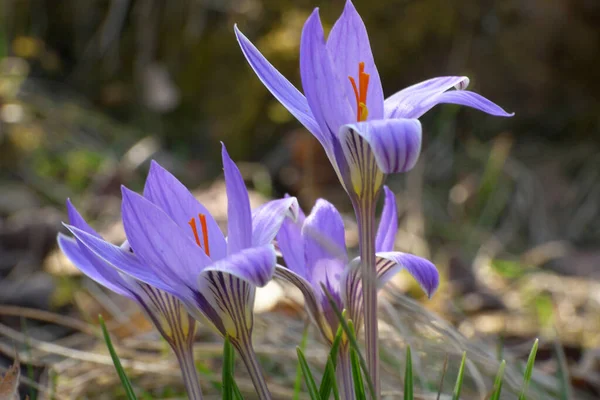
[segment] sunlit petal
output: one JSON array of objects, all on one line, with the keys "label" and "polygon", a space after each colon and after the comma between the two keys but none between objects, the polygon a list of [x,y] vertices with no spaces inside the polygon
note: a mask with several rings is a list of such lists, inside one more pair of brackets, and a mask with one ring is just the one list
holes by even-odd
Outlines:
[{"label": "sunlit petal", "polygon": [[379,223],[376,239],[376,251],[392,251],[394,246],[395,241],[398,228],[398,219],[396,202],[394,193],[386,186],[384,186],[384,193],[385,193],[383,209]]}]

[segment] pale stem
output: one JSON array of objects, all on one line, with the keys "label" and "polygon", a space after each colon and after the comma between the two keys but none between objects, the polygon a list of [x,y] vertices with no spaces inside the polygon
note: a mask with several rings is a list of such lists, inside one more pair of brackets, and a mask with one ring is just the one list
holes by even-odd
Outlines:
[{"label": "pale stem", "polygon": [[243,339],[241,342],[236,341],[232,341],[232,343],[236,348],[246,367],[254,386],[260,400],[271,400],[272,397],[267,385],[255,352],[251,343],[251,338]]},{"label": "pale stem", "polygon": [[355,391],[353,383],[352,372],[350,357],[350,349],[349,345],[342,345],[339,349],[337,366],[336,367],[336,379],[340,396],[340,399],[349,400],[355,400]]},{"label": "pale stem", "polygon": [[184,346],[180,347],[173,346],[173,349],[177,357],[182,374],[189,400],[200,400],[203,398],[198,376],[194,361],[192,346],[190,344],[189,348]]},{"label": "pale stem", "polygon": [[359,242],[359,247],[361,262],[361,272],[364,309],[365,345],[365,352],[369,375],[373,383],[377,398],[380,398],[379,361],[379,353],[377,303],[377,287],[375,265],[376,261],[375,254],[375,242],[376,238],[375,223],[375,205],[377,195],[372,198],[361,199],[353,203],[358,224]]}]

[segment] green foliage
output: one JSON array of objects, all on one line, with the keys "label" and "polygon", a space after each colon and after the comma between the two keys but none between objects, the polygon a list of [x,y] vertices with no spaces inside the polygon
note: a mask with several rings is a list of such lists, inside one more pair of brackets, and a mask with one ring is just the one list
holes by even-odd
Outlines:
[{"label": "green foliage", "polygon": [[365,391],[363,378],[361,368],[357,351],[352,348],[350,351],[350,355],[352,374],[355,392],[355,396],[357,400],[366,400],[366,396]]},{"label": "green foliage", "polygon": [[524,379],[523,383],[522,390],[519,396],[519,400],[526,400],[526,393],[531,379],[536,356],[537,353],[539,340],[536,339],[530,352],[527,363],[524,375]]},{"label": "green foliage", "polygon": [[235,354],[228,337],[225,337],[223,352],[222,380],[222,400],[233,400],[233,380],[234,366]]},{"label": "green foliage", "polygon": [[499,400],[500,398],[501,391],[503,380],[504,370],[506,365],[506,361],[502,360],[495,378],[493,389],[490,398],[490,400]]},{"label": "green foliage", "polygon": [[414,386],[412,364],[412,356],[410,346],[407,346],[406,361],[405,371],[404,392],[404,400],[413,400],[414,396],[413,392],[414,390]]},{"label": "green foliage", "polygon": [[463,382],[464,374],[466,359],[466,352],[467,351],[463,352],[462,358],[456,382],[453,394],[453,400],[459,400]]},{"label": "green foliage", "polygon": [[102,330],[104,338],[106,344],[112,359],[114,365],[126,394],[128,400],[137,400],[136,396],[129,379],[126,374],[122,366],[119,358],[114,348],[107,329],[103,319],[101,315],[99,315],[99,320]]},{"label": "green foliage", "polygon": [[328,357],[328,361],[321,383],[319,391],[320,395],[322,399],[328,399],[331,391],[335,386],[335,371],[336,367],[339,348],[343,334],[341,327],[338,327],[338,329]]},{"label": "green foliage", "polygon": [[[302,386],[302,367],[299,360],[294,384],[294,391],[293,400],[299,400],[301,390]],[[307,324],[304,329],[301,341],[300,346],[301,351],[304,352],[306,348],[307,344],[308,338],[309,325]]]},{"label": "green foliage", "polygon": [[311,400],[320,400],[319,392],[315,381],[309,366],[304,355],[303,351],[297,346],[297,353],[299,362],[304,378]]}]

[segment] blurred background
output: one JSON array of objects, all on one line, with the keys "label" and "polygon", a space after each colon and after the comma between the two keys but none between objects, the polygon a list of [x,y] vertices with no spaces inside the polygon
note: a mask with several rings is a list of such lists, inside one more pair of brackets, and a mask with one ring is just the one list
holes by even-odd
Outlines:
[{"label": "blurred background", "polygon": [[[287,193],[298,196],[306,212],[318,197],[326,197],[347,213],[348,242],[357,245],[350,206],[318,142],[269,94],[244,60],[233,33],[234,22],[284,75],[300,88],[298,50],[302,23],[317,5],[327,31],[343,9],[344,1],[283,0],[3,0],[0,4],[0,351],[5,355],[6,367],[16,346],[28,367],[26,393],[48,394],[51,387],[58,398],[82,398],[86,390],[116,384],[116,378],[99,384],[98,360],[82,359],[95,368],[72,370],[78,359],[69,350],[88,351],[96,340],[84,320],[95,323],[98,312],[110,317],[114,334],[129,345],[152,329],[127,303],[108,294],[82,277],[56,250],[55,239],[65,218],[65,198],[69,198],[96,227],[116,243],[124,237],[119,222],[120,184],[140,190],[150,161],[154,158],[180,178],[223,222],[225,217],[219,141],[223,141],[245,175],[254,204]],[[365,22],[386,95],[423,80],[440,75],[468,75],[472,89],[516,114],[512,119],[493,118],[475,110],[448,105],[438,106],[422,118],[425,148],[414,171],[388,180],[398,198],[401,221],[397,248],[431,258],[443,274],[440,292],[423,306],[442,317],[467,339],[476,337],[491,349],[508,348],[517,357],[526,355],[534,337],[541,337],[540,367],[548,376],[565,375],[574,387],[599,396],[600,292],[600,2],[593,0],[461,0],[354,1]],[[304,315],[291,305],[267,301],[266,307],[280,310],[279,318]],[[401,274],[395,283],[398,289],[424,301],[411,280]],[[170,395],[154,391],[156,398]],[[270,338],[274,347],[281,337]]]}]

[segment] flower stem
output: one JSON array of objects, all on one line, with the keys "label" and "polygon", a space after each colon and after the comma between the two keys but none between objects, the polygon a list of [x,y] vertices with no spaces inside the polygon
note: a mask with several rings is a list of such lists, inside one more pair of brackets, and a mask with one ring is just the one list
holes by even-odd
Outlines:
[{"label": "flower stem", "polygon": [[365,349],[368,372],[375,388],[375,393],[378,399],[380,395],[379,364],[379,353],[377,303],[377,286],[375,266],[376,261],[375,256],[375,241],[376,237],[375,226],[375,205],[377,196],[367,196],[353,203],[358,224],[359,242],[359,247],[361,262],[361,272],[364,308],[365,340]]},{"label": "flower stem", "polygon": [[178,348],[172,347],[175,353],[181,370],[188,397],[191,400],[200,400],[203,398],[198,376],[194,361],[192,347],[187,348],[182,347]]},{"label": "flower stem", "polygon": [[336,369],[336,379],[341,399],[348,400],[355,400],[355,391],[353,382],[350,355],[350,347],[347,345],[340,347],[338,355],[338,361]]},{"label": "flower stem", "polygon": [[254,350],[250,338],[242,339],[241,342],[235,341],[232,340],[232,343],[236,348],[246,367],[254,386],[260,400],[271,400],[272,397],[265,380]]}]

